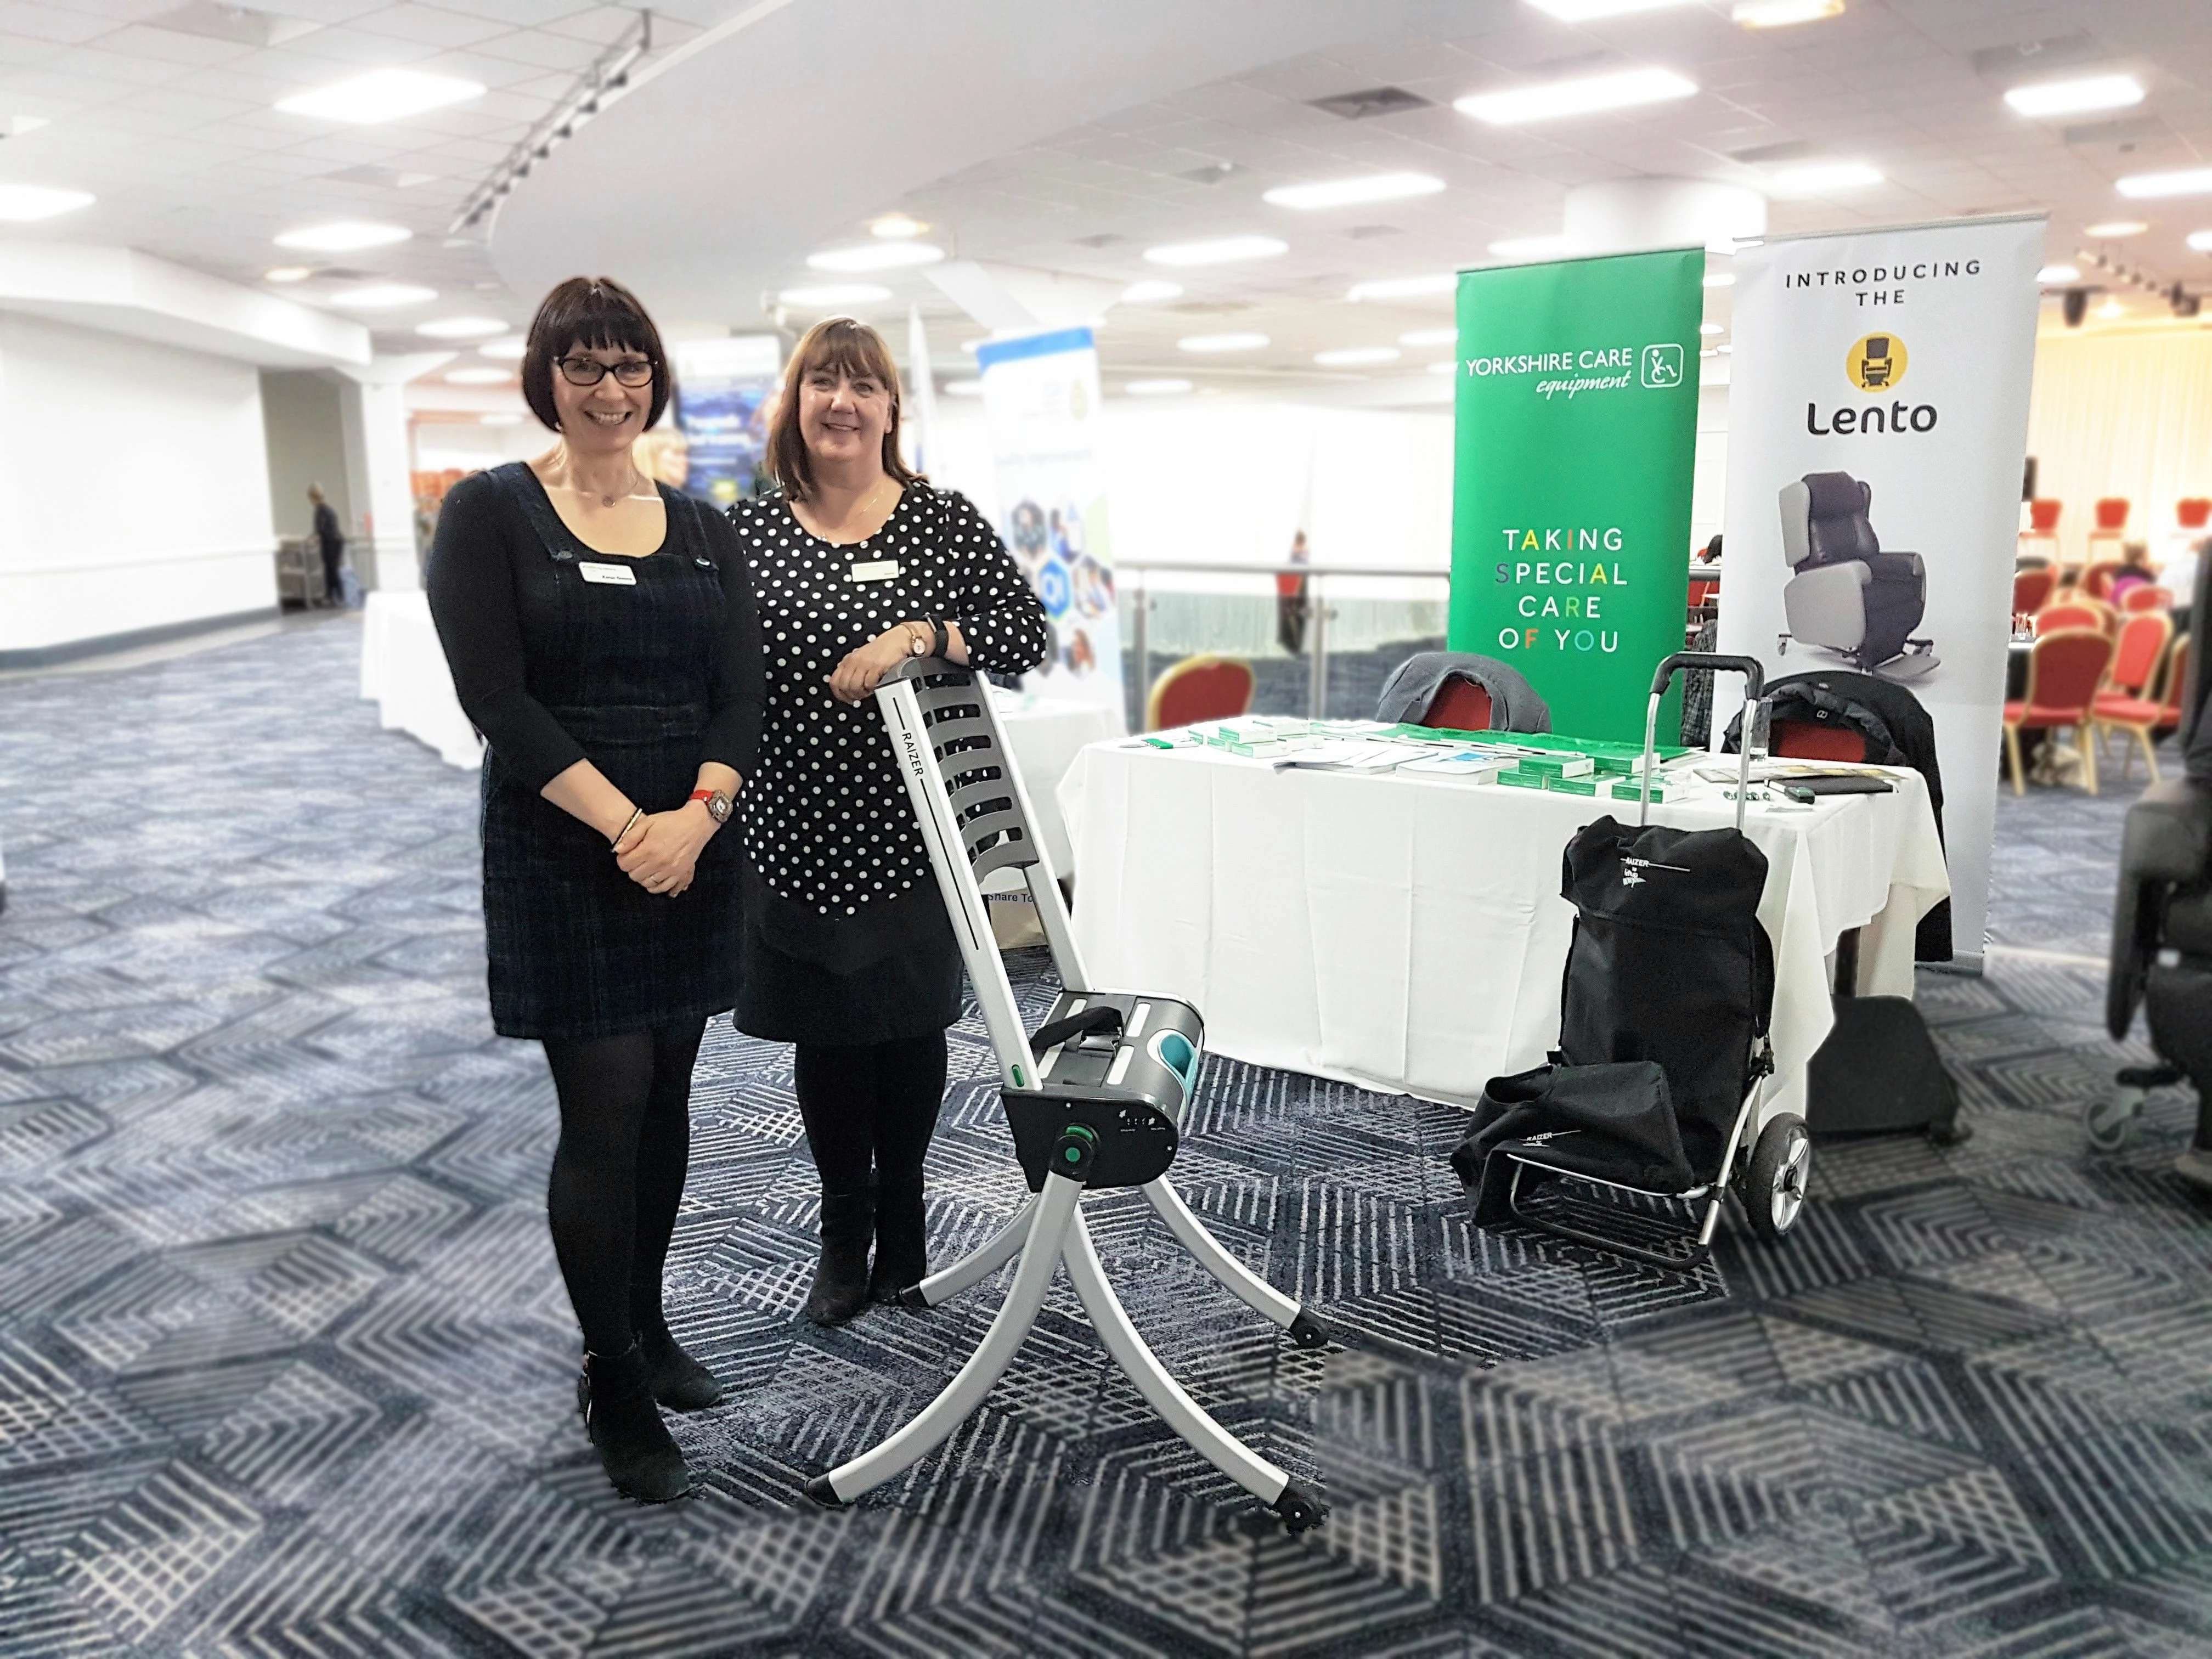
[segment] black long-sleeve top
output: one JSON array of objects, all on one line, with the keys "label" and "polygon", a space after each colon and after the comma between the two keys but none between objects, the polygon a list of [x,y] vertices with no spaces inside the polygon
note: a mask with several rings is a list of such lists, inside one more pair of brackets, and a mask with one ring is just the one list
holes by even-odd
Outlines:
[{"label": "black long-sleeve top", "polygon": [[[587,754],[584,747],[548,709],[572,699],[555,679],[562,642],[562,604],[546,549],[523,508],[489,475],[477,473],[455,485],[442,506],[426,579],[429,604],[462,708],[518,781],[534,793]],[[718,660],[709,666],[709,718],[702,737],[701,760],[723,763],[748,780],[757,768],[764,692],[758,611],[748,563],[728,521],[719,513],[702,508],[695,516],[726,599]],[[695,514],[684,498],[664,489],[670,528],[660,557],[684,550]]]}]

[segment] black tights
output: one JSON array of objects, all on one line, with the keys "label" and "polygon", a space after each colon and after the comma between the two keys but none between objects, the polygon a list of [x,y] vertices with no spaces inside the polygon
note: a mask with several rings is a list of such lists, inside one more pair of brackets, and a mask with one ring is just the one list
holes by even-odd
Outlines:
[{"label": "black tights", "polygon": [[933,1133],[948,1073],[945,1038],[940,1030],[919,1037],[867,1045],[797,1044],[795,1060],[796,1093],[814,1160],[826,1194],[853,1194],[877,1184],[887,1190],[919,1183],[925,1154]]},{"label": "black tights", "polygon": [[561,1133],[549,1184],[548,1211],[556,1256],[588,1350],[610,1356],[627,1350],[635,1333],[653,1333],[662,1325],[661,1276],[680,1203],[688,1165],[690,1085],[704,1027],[704,1019],[604,1038],[547,1038],[543,1042],[560,1102]]}]

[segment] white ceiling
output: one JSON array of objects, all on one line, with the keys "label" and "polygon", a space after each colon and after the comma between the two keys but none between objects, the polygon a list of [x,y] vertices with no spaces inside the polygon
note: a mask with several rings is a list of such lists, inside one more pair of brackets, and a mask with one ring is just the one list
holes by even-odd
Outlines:
[{"label": "white ceiling", "polygon": [[[1110,380],[1148,371],[1310,387],[1388,381],[1425,356],[1368,376],[1315,370],[1315,350],[1376,343],[1449,317],[1444,302],[1376,307],[1345,302],[1351,282],[1483,262],[1490,240],[1556,230],[1566,188],[1648,172],[1757,184],[1740,153],[1779,146],[1875,164],[1891,182],[1835,199],[1773,204],[1777,232],[2032,208],[2053,215],[2051,258],[2067,258],[2096,220],[2143,217],[2154,229],[2111,251],[2165,282],[2212,282],[2212,266],[2181,239],[2212,224],[2212,197],[2129,204],[2112,187],[2122,173],[2212,162],[2212,5],[2200,0],[1852,0],[1841,18],[1759,33],[1730,24],[1724,0],[1581,26],[1562,25],[1519,0],[1133,0],[1076,7],[1013,0],[679,1],[655,9],[657,58],[712,27],[763,14],[602,115],[519,189],[486,246],[444,234],[460,203],[635,15],[629,9],[556,0],[261,0],[258,12],[313,27],[268,46],[163,27],[178,0],[0,0],[0,124],[32,115],[51,125],[0,141],[0,180],[92,190],[94,207],[0,237],[128,245],[242,283],[288,258],[270,244],[278,230],[325,217],[374,217],[408,225],[412,242],[340,260],[345,269],[428,283],[443,292],[424,312],[372,319],[388,348],[409,346],[420,316],[487,310],[519,323],[546,278],[586,267],[632,278],[667,321],[759,328],[762,295],[808,279],[807,252],[861,237],[870,214],[902,207],[956,255],[1121,282],[1164,274],[1186,285],[1185,310],[1115,307],[1100,339]],[[1649,62],[1689,75],[1699,94],[1642,111],[1511,130],[1485,128],[1449,108],[1457,95],[1591,68]],[[469,76],[492,88],[483,99],[380,127],[341,127],[274,112],[279,97],[386,64]],[[2115,117],[2033,123],[2002,105],[2007,84],[2112,65],[2139,73],[2151,97]],[[1260,192],[1279,183],[1409,167],[1443,177],[1447,191],[1407,203],[1310,215],[1265,206]],[[1147,267],[1141,250],[1165,240],[1252,230],[1291,242],[1283,258],[1182,273]],[[1430,106],[1347,122],[1309,100],[1379,86],[1402,87]],[[1179,354],[1178,336],[1231,326],[1267,332],[1272,346],[1232,364]],[[968,330],[924,278],[896,275],[886,321],[916,300],[940,323],[939,362]],[[1992,60],[2026,41],[2057,42],[2036,59]],[[2130,292],[2135,317],[2163,308]]]}]

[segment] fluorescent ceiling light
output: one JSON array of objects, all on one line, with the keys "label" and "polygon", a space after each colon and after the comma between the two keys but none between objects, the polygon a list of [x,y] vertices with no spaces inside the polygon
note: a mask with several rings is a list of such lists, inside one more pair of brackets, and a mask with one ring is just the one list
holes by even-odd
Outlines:
[{"label": "fluorescent ceiling light", "polygon": [[2186,245],[2193,251],[2212,252],[2212,228],[2191,233],[2186,237]]},{"label": "fluorescent ceiling light", "polygon": [[1698,91],[1695,83],[1668,70],[1645,68],[1604,74],[1462,97],[1454,106],[1459,112],[1492,125],[1520,125],[1644,105],[1690,96]]},{"label": "fluorescent ceiling light", "polygon": [[1176,342],[1181,350],[1195,353],[1224,353],[1261,349],[1271,343],[1267,335],[1257,332],[1227,332],[1186,337]]},{"label": "fluorescent ceiling light", "polygon": [[896,212],[880,216],[870,222],[869,228],[872,234],[878,238],[890,240],[908,239],[921,234],[930,228],[927,223],[905,214]]},{"label": "fluorescent ceiling light", "polygon": [[890,289],[878,285],[864,283],[847,283],[794,288],[781,291],[777,297],[781,304],[800,308],[826,310],[881,301],[891,298]]},{"label": "fluorescent ceiling light", "polygon": [[402,69],[384,69],[299,94],[278,101],[275,107],[280,112],[360,125],[369,125],[400,119],[483,95],[487,88],[477,82]]},{"label": "fluorescent ceiling light", "polygon": [[828,251],[809,256],[806,264],[812,269],[838,273],[859,273],[923,265],[941,261],[945,256],[944,249],[934,245],[914,241],[888,240]]},{"label": "fluorescent ceiling light", "polygon": [[2141,221],[2126,220],[2107,222],[2087,227],[2085,234],[2099,240],[2118,240],[2142,234],[2148,229],[2148,223]]},{"label": "fluorescent ceiling light", "polygon": [[1128,395],[1140,397],[1179,395],[1193,390],[1194,383],[1187,379],[1173,378],[1158,378],[1135,380],[1127,383],[1123,390]]},{"label": "fluorescent ceiling light", "polygon": [[1719,354],[1718,349],[1708,348],[1701,349],[1700,357],[1705,359],[1716,358]]},{"label": "fluorescent ceiling light", "polygon": [[1449,374],[1454,373],[1459,366],[1456,361],[1448,359],[1431,363],[1427,368],[1426,372],[1431,374]]},{"label": "fluorescent ceiling light", "polygon": [[449,371],[443,378],[447,383],[460,386],[485,386],[506,384],[513,379],[513,371],[507,369],[487,367],[467,367]]},{"label": "fluorescent ceiling light", "polygon": [[1456,343],[1457,333],[1455,326],[1412,331],[1398,336],[1399,343],[1404,347],[1422,348],[1440,345],[1453,345]]},{"label": "fluorescent ceiling light", "polygon": [[1528,0],[1534,8],[1564,22],[1574,23],[1662,9],[1686,3],[1687,0]]},{"label": "fluorescent ceiling light", "polygon": [[1699,333],[1705,336],[1716,336],[1726,332],[1725,325],[1719,323],[1708,321],[1700,324]]},{"label": "fluorescent ceiling light", "polygon": [[489,359],[507,362],[520,362],[526,354],[526,341],[521,337],[516,337],[490,342],[478,348],[478,355]]},{"label": "fluorescent ceiling light", "polygon": [[1778,27],[1819,21],[1844,14],[1846,0],[1739,0],[1731,11],[1731,21],[1747,28]]},{"label": "fluorescent ceiling light", "polygon": [[2126,307],[2116,298],[2109,298],[2097,308],[2095,314],[2101,318],[2112,319],[2125,314]]},{"label": "fluorescent ceiling light", "polygon": [[520,425],[524,418],[520,414],[495,412],[483,414],[478,417],[480,425],[501,427]]},{"label": "fluorescent ceiling light", "polygon": [[1285,253],[1289,245],[1273,237],[1247,235],[1162,246],[1146,250],[1143,257],[1149,262],[1170,266],[1200,266],[1274,257]]},{"label": "fluorescent ceiling light", "polygon": [[326,252],[353,252],[404,242],[413,234],[404,227],[368,222],[341,221],[297,228],[275,236],[275,246],[295,250]]},{"label": "fluorescent ceiling light", "polygon": [[1119,303],[1139,305],[1163,302],[1181,297],[1184,291],[1182,285],[1164,280],[1146,280],[1134,283],[1125,288],[1119,297]]},{"label": "fluorescent ceiling light", "polygon": [[1317,365],[1328,368],[1348,368],[1379,365],[1396,361],[1402,355],[1398,348],[1390,346],[1330,349],[1316,354],[1314,361]]},{"label": "fluorescent ceiling light", "polygon": [[2039,284],[2046,285],[2070,283],[2079,280],[2081,273],[2077,267],[2065,264],[2054,264],[2041,268],[2037,274]]},{"label": "fluorescent ceiling light", "polygon": [[1788,196],[1821,195],[1883,184],[1885,176],[1876,168],[1861,162],[1817,162],[1782,169],[1768,176],[1769,188],[1776,194]]},{"label": "fluorescent ceiling light", "polygon": [[1437,193],[1445,188],[1443,181],[1432,176],[1413,172],[1394,172],[1279,187],[1264,192],[1262,200],[1271,204],[1304,210],[1313,210],[1408,198]]},{"label": "fluorescent ceiling light", "polygon": [[501,319],[479,316],[460,316],[432,320],[417,325],[416,332],[425,337],[438,339],[479,339],[507,332],[509,325]]},{"label": "fluorescent ceiling light", "polygon": [[438,298],[436,290],[431,288],[405,283],[378,283],[350,289],[331,296],[330,304],[347,309],[365,310],[394,309],[425,303]]},{"label": "fluorescent ceiling light", "polygon": [[950,395],[963,397],[975,397],[981,395],[984,386],[980,379],[967,378],[946,380],[943,389]]},{"label": "fluorescent ceiling light", "polygon": [[2127,176],[2118,179],[2116,188],[2124,197],[2142,199],[2212,192],[2212,167],[2196,168]]},{"label": "fluorescent ceiling light", "polygon": [[1444,272],[1425,276],[1373,280],[1355,283],[1347,292],[1346,299],[1352,301],[1386,301],[1453,294],[1459,285],[1456,273]]},{"label": "fluorescent ceiling light", "polygon": [[1546,258],[1568,252],[1570,246],[1566,238],[1559,234],[1505,239],[1488,244],[1488,252],[1498,258],[1516,260],[1525,260]]},{"label": "fluorescent ceiling light", "polygon": [[1709,289],[1721,289],[1733,286],[1735,281],[1735,275],[1731,272],[1708,271],[1703,278],[1703,287]]},{"label": "fluorescent ceiling light", "polygon": [[2131,76],[2118,74],[2075,78],[2012,88],[2004,94],[2004,100],[2015,112],[2030,117],[2056,116],[2130,106],[2142,101],[2146,95],[2143,87]]},{"label": "fluorescent ceiling light", "polygon": [[313,274],[310,267],[294,265],[273,268],[264,272],[264,280],[271,283],[288,284],[305,280]]},{"label": "fluorescent ceiling light", "polygon": [[47,219],[90,205],[96,200],[94,195],[80,191],[12,184],[0,185],[0,222],[28,222]]}]

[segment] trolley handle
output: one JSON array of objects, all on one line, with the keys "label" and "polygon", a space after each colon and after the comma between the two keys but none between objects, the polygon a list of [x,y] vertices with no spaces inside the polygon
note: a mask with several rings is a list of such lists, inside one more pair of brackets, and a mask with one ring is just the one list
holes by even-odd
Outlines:
[{"label": "trolley handle", "polygon": [[1675,672],[1688,670],[1709,670],[1740,672],[1746,678],[1746,702],[1757,702],[1764,689],[1764,668],[1758,659],[1747,656],[1685,651],[1674,653],[1665,659],[1656,670],[1650,696],[1663,696]]},{"label": "trolley handle", "polygon": [[1649,699],[1644,750],[1639,772],[1639,827],[1648,823],[1653,769],[1656,764],[1656,723],[1662,700],[1676,672],[1699,669],[1741,673],[1745,678],[1746,740],[1741,745],[1735,805],[1735,830],[1742,832],[1750,781],[1750,725],[1764,691],[1764,667],[1756,659],[1748,656],[1679,651],[1665,658],[1656,670]]}]

